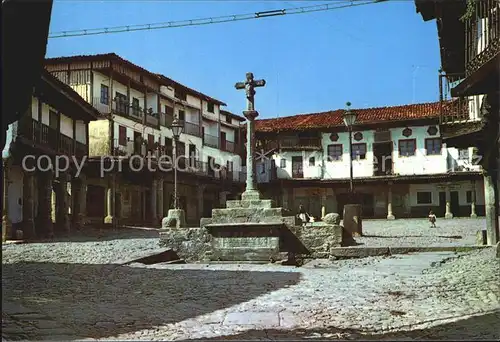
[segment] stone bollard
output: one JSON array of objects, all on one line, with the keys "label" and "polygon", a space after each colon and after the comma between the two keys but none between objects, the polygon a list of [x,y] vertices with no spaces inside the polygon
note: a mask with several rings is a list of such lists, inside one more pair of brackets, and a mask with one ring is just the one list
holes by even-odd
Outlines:
[{"label": "stone bollard", "polygon": [[499,258],[500,258],[500,242],[498,242],[496,246],[496,257]]},{"label": "stone bollard", "polygon": [[344,204],[343,221],[344,229],[352,234],[352,236],[362,236],[362,206],[358,204],[349,204],[345,205]]},{"label": "stone bollard", "polygon": [[487,231],[485,230],[478,230],[476,234],[476,244],[480,246],[484,246],[487,245]]}]

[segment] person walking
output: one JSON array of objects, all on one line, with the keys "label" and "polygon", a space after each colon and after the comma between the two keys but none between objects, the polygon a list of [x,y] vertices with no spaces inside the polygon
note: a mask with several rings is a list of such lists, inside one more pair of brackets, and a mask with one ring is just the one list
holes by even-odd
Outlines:
[{"label": "person walking", "polygon": [[430,210],[429,214],[428,218],[429,216],[429,221],[431,224],[431,228],[435,228],[436,227],[436,223],[435,225],[437,219],[436,216],[432,210]]}]

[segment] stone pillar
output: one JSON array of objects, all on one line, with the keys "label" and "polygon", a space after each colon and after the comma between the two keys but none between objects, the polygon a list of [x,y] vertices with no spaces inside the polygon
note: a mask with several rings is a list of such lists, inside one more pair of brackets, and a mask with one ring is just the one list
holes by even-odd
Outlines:
[{"label": "stone pillar", "polygon": [[24,171],[23,198],[23,226],[24,236],[27,238],[32,238],[32,239],[36,237],[36,233],[34,219],[34,208],[35,172],[33,171]]},{"label": "stone pillar", "polygon": [[40,188],[40,201],[38,205],[39,210],[38,217],[37,227],[39,227],[38,231],[38,235],[47,236],[45,237],[52,238],[54,235],[54,225],[52,213],[53,205],[52,206],[53,190],[53,171],[42,172],[42,181],[43,187]]},{"label": "stone pillar", "polygon": [[497,183],[495,178],[497,173],[494,171],[489,173],[485,170],[483,175],[484,183],[485,207],[486,220],[487,240],[487,245],[495,245],[499,240],[499,228],[498,217],[497,204],[499,204],[495,200],[498,195]]},{"label": "stone pillar", "polygon": [[2,220],[2,240],[5,241],[8,239],[12,238],[12,225],[9,217],[8,208],[8,203],[9,195],[8,197],[9,179],[9,173],[10,163],[8,159],[3,159],[3,197]]},{"label": "stone pillar", "polygon": [[151,217],[154,224],[156,224],[157,220],[157,185],[158,183],[156,179],[153,179],[152,182],[152,187],[150,192],[151,200],[150,198],[151,204]]},{"label": "stone pillar", "polygon": [[86,213],[87,191],[87,179],[85,175],[81,174],[80,173],[79,180],[80,180],[79,185],[78,199],[77,201],[78,205],[77,224],[78,229],[83,229],[86,224]]},{"label": "stone pillar", "polygon": [[104,220],[105,225],[106,224],[111,224],[113,227],[116,226],[116,222],[114,202],[115,198],[115,184],[116,176],[113,174],[108,178],[108,182],[106,190],[106,201],[107,215]]},{"label": "stone pillar", "polygon": [[470,217],[473,218],[477,218],[476,209],[476,186],[475,182],[472,182],[472,189],[471,196],[472,194],[471,203],[471,212]]},{"label": "stone pillar", "polygon": [[247,172],[246,187],[245,191],[242,195],[242,200],[260,200],[260,194],[257,189],[257,185],[255,181],[255,164],[254,160],[255,140],[255,133],[254,131],[255,119],[258,115],[258,112],[254,110],[248,110],[243,112],[244,115],[247,119],[247,144],[246,148],[247,158]]},{"label": "stone pillar", "polygon": [[70,232],[70,223],[68,213],[69,204],[68,187],[69,174],[65,172],[59,175],[59,183],[56,189],[56,221],[58,229],[63,232]]},{"label": "stone pillar", "polygon": [[392,205],[392,184],[389,184],[388,189],[387,208],[387,219],[390,220],[394,220],[395,218],[394,214],[393,216]]},{"label": "stone pillar", "polygon": [[160,178],[159,182],[158,180],[158,188],[157,199],[158,209],[157,218],[160,223],[164,215],[164,204],[163,185],[164,181],[163,178]]},{"label": "stone pillar", "polygon": [[445,219],[449,219],[453,218],[453,214],[451,211],[451,201],[450,190],[448,186],[447,185],[445,189],[446,201],[446,206]]},{"label": "stone pillar", "polygon": [[324,189],[322,196],[322,200],[321,215],[321,219],[323,219],[325,217],[326,213],[326,208],[327,196],[326,189]]}]

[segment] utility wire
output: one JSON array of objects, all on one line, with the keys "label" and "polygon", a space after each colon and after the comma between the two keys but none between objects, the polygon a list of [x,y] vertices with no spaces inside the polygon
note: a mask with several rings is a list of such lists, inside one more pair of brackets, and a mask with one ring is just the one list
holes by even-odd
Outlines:
[{"label": "utility wire", "polygon": [[58,38],[82,36],[117,33],[137,31],[160,29],[190,26],[196,26],[246,20],[259,19],[267,17],[308,13],[338,9],[342,8],[359,6],[383,2],[389,0],[352,0],[348,1],[343,1],[344,5],[332,4],[333,3],[302,7],[298,7],[276,10],[234,15],[206,18],[158,23],[115,27],[77,30],[65,31],[50,33],[48,38]]}]

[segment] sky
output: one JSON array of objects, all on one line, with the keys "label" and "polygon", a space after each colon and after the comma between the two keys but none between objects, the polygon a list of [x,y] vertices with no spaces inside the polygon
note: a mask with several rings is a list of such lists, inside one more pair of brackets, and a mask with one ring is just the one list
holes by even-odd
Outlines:
[{"label": "sky", "polygon": [[[245,91],[234,89],[234,83],[244,80],[246,72],[253,72],[256,79],[266,79],[266,87],[256,89],[255,104],[261,118],[272,118],[344,108],[348,100],[355,109],[438,101],[438,70],[440,66],[439,47],[435,21],[424,22],[415,9],[414,0],[400,0],[334,10],[207,25],[100,35],[48,39],[47,57],[105,53],[113,52],[150,71],[163,74],[181,83],[226,103],[226,109],[239,115],[245,108]],[[96,1],[54,0],[50,32],[155,23],[249,13],[279,9],[302,7],[339,1],[230,1],[158,0],[154,1],[112,0]]]}]

